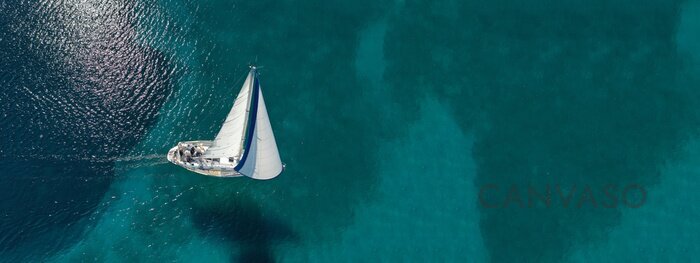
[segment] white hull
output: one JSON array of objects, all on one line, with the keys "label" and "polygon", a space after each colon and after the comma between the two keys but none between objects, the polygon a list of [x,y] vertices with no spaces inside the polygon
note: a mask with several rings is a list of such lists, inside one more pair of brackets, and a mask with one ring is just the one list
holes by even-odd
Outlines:
[{"label": "white hull", "polygon": [[[193,157],[188,160],[177,154],[178,146],[175,146],[168,151],[167,160],[190,171],[204,175],[218,177],[241,177],[242,175],[234,169],[236,163],[229,163],[213,162],[201,157]],[[187,141],[180,144],[198,144],[204,147],[204,149],[208,148],[213,143],[210,141]]]}]

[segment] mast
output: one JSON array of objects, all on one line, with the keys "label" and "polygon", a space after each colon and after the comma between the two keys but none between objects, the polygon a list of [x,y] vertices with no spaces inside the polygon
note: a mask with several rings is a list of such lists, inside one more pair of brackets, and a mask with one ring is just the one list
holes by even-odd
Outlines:
[{"label": "mast", "polygon": [[246,143],[246,132],[250,124],[250,111],[254,108],[251,102],[253,95],[254,91],[257,80],[257,67],[252,65],[251,64],[249,74],[253,75],[252,76],[252,81],[250,81],[248,89],[249,90],[248,95],[247,101],[248,103],[248,107],[246,111],[244,124],[243,131],[244,131],[241,135],[240,144],[241,146],[235,158],[242,158]]},{"label": "mast", "polygon": [[[248,158],[251,154],[256,148],[255,145],[256,139],[255,134],[258,110],[259,84],[257,77],[256,67],[251,67],[252,81],[251,80],[252,86],[250,87],[249,98],[249,108],[244,128],[244,142],[243,147],[241,147],[242,154],[236,166],[234,169],[238,171],[242,168]],[[253,157],[253,163],[255,160],[254,155]]]}]

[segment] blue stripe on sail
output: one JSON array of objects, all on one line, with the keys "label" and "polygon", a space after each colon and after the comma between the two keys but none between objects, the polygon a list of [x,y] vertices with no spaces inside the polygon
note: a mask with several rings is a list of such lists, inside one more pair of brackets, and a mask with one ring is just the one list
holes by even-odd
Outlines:
[{"label": "blue stripe on sail", "polygon": [[243,165],[238,171],[239,173],[247,176],[252,177],[255,173],[257,158],[255,158],[257,155],[257,149],[258,151],[257,142],[258,144],[257,135],[257,129],[255,129],[253,137],[254,138],[251,142],[249,157]]},{"label": "blue stripe on sail", "polygon": [[254,80],[253,91],[251,99],[251,105],[249,119],[249,123],[248,128],[246,132],[246,138],[245,142],[246,142],[244,153],[241,159],[238,164],[234,168],[237,172],[242,168],[246,161],[252,144],[251,141],[253,140],[256,122],[257,116],[258,107],[259,85],[257,76],[254,76]]}]

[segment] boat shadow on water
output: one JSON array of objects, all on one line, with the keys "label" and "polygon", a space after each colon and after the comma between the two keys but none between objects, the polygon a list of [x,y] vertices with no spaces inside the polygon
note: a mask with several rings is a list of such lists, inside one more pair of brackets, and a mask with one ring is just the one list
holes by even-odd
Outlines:
[{"label": "boat shadow on water", "polygon": [[232,252],[231,257],[231,262],[275,262],[274,246],[281,243],[290,242],[294,243],[300,241],[297,233],[286,223],[279,219],[270,217],[263,212],[257,203],[247,198],[238,198],[234,200],[228,200],[225,205],[214,208],[204,208],[195,210],[192,215],[194,224],[204,235],[219,237],[238,249],[238,253]]}]

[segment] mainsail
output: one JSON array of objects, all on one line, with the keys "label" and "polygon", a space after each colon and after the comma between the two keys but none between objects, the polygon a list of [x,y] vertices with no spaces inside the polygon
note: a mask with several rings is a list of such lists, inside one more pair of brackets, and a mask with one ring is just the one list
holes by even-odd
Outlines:
[{"label": "mainsail", "polygon": [[281,173],[283,168],[261,90],[255,67],[252,67],[250,72],[240,91],[232,109],[215,139],[212,146],[205,152],[204,157],[226,159],[233,157],[236,165],[234,169],[243,175],[257,179],[272,179]]},{"label": "mainsail", "polygon": [[213,144],[204,154],[204,158],[226,158],[233,157],[236,159],[240,158],[244,136],[244,129],[250,104],[250,92],[255,72],[254,70],[251,70],[248,75],[236,99],[232,108],[224,122],[219,132],[215,138]]}]

